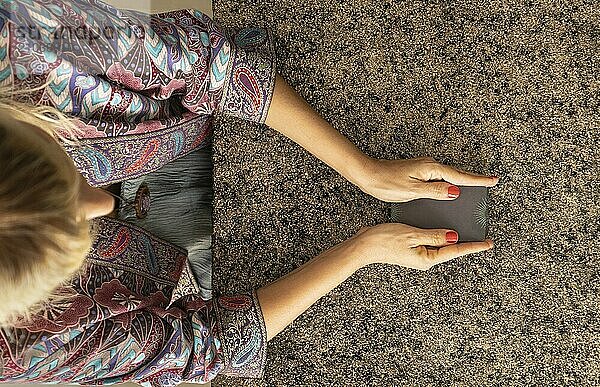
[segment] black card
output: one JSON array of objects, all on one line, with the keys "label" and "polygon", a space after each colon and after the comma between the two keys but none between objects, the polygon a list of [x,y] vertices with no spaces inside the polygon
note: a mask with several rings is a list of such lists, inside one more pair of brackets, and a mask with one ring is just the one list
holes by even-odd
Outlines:
[{"label": "black card", "polygon": [[488,187],[480,187],[459,186],[460,194],[457,199],[448,201],[427,199],[419,199],[403,203],[390,203],[388,210],[388,216],[389,222],[402,223],[420,228],[429,229],[438,228],[455,230],[459,235],[459,242],[482,241],[486,238],[489,220],[488,211]]}]

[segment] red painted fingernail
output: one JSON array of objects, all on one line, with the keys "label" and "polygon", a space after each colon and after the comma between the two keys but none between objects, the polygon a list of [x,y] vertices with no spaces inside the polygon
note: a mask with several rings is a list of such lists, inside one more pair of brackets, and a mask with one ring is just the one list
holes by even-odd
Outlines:
[{"label": "red painted fingernail", "polygon": [[452,185],[448,187],[448,197],[451,198],[455,198],[459,197],[460,193],[460,191],[459,187]]},{"label": "red painted fingernail", "polygon": [[453,231],[447,231],[446,235],[446,239],[447,243],[456,243],[458,240],[458,236],[457,232]]}]

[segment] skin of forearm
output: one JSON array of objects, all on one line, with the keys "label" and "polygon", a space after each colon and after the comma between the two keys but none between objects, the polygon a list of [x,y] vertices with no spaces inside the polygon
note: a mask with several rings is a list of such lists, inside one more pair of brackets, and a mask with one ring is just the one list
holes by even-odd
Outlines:
[{"label": "skin of forearm", "polygon": [[272,99],[266,119],[265,124],[289,138],[334,169],[354,184],[359,184],[364,177],[368,175],[373,159],[362,152],[348,139],[340,133],[318,114],[280,75],[276,73],[275,85]]},{"label": "skin of forearm", "polygon": [[274,282],[257,290],[257,295],[266,325],[267,335],[267,340],[270,340],[319,299],[347,279],[357,270],[364,265],[361,261],[361,255],[357,245],[352,238],[327,250],[290,273]]},{"label": "skin of forearm", "polygon": [[[257,290],[257,294],[267,329],[267,339],[274,337],[315,302],[345,280],[361,267],[357,244],[350,239],[327,250],[287,275],[268,285]],[[362,176],[366,174],[372,160],[320,116],[280,75],[276,74],[274,92],[265,123],[270,127],[286,136],[334,169],[351,182],[358,184]]]}]

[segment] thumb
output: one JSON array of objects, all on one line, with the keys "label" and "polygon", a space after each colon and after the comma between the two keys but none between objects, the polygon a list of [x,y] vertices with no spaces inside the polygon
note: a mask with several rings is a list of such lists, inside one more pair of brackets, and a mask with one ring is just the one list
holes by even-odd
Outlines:
[{"label": "thumb", "polygon": [[460,188],[452,184],[445,182],[423,182],[418,184],[416,192],[419,196],[419,198],[426,198],[438,200],[453,200],[460,196]]}]

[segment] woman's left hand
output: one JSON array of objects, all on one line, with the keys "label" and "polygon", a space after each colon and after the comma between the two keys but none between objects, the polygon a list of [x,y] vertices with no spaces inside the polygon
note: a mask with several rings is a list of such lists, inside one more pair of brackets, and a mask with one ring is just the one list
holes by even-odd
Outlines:
[{"label": "woman's left hand", "polygon": [[413,159],[399,160],[372,159],[369,165],[357,180],[357,184],[361,190],[383,201],[390,202],[404,202],[422,198],[427,198],[439,200],[452,200],[460,196],[460,190],[456,185],[471,186],[482,186],[491,187],[497,184],[499,178],[472,173],[439,163],[429,157],[422,157]]}]

